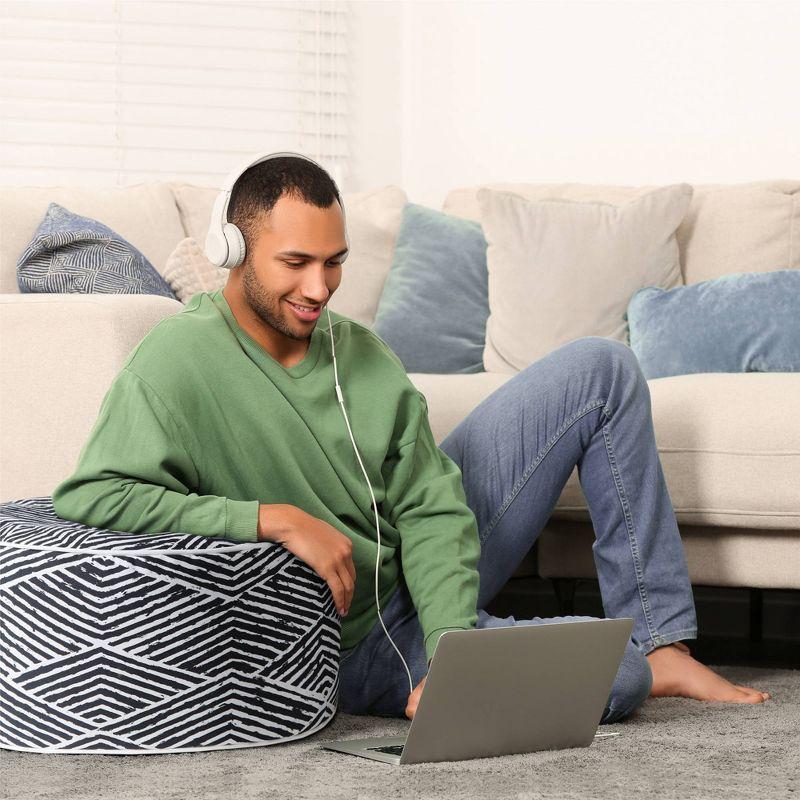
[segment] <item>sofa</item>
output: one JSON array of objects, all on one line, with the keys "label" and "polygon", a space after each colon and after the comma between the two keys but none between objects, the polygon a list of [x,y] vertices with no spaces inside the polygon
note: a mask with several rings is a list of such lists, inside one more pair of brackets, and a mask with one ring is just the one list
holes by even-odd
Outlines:
[{"label": "sofa", "polygon": [[[82,294],[20,294],[16,278],[16,264],[51,200],[105,223],[135,245],[160,272],[178,242],[190,236],[203,245],[216,189],[179,182],[156,182],[127,187],[5,187],[0,194],[0,331],[3,380],[0,389],[0,502],[45,495],[72,472],[107,390],[127,355],[158,321],[183,309],[180,301],[154,295]],[[682,536],[692,584],[705,586],[800,589],[800,373],[690,373],[648,381],[657,445]],[[736,272],[800,268],[800,181],[771,180],[740,184],[695,185],[690,207],[677,232],[683,282],[689,284]],[[382,187],[372,191],[344,194],[352,256],[361,253],[361,272],[356,282],[347,272],[330,308],[372,326],[406,197],[400,187]],[[537,574],[558,584],[596,578],[592,521],[574,469],[545,529],[514,576]],[[488,371],[467,374],[410,373],[409,377],[427,399],[433,433],[438,443],[480,402],[513,375]],[[508,190],[533,199],[546,197],[622,204],[656,187],[583,184],[490,183],[487,187]],[[445,213],[481,222],[476,185],[450,190],[441,209]]]}]

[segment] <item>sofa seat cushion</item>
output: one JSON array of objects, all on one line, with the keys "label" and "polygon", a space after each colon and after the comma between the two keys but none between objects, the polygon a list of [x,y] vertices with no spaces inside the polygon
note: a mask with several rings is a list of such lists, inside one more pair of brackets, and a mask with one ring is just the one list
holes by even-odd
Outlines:
[{"label": "sofa seat cushion", "polygon": [[[800,530],[800,427],[797,422],[800,405],[800,373],[701,373],[666,377],[648,380],[656,441],[670,496],[679,524],[741,528]],[[554,509],[554,518],[590,521],[587,505],[574,469]]]},{"label": "sofa seat cushion", "polygon": [[130,753],[201,751],[273,744],[307,736],[323,728],[336,714],[341,622],[326,582],[292,553],[277,543],[233,543],[222,538],[178,533],[136,534],[95,528],[57,517],[49,495],[0,504],[0,639],[4,643],[0,669],[0,748],[39,752]]}]

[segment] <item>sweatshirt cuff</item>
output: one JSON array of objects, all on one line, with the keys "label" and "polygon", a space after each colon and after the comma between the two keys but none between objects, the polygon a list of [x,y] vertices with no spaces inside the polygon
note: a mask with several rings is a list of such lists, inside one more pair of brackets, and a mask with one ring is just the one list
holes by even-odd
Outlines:
[{"label": "sweatshirt cuff", "polygon": [[425,641],[426,658],[429,666],[432,659],[439,639],[444,632],[451,630],[469,630],[470,628],[456,626],[452,627],[445,627],[436,629],[429,634]]},{"label": "sweatshirt cuff", "polygon": [[258,521],[260,501],[256,500],[249,501],[235,500],[226,498],[225,503],[226,511],[225,538],[231,539],[242,542],[258,542]]}]

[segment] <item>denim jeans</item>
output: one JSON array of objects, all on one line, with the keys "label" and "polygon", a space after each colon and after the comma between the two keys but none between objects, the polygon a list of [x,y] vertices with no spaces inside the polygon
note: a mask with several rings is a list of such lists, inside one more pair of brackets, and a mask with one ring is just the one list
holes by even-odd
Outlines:
[{"label": "denim jeans", "polygon": [[[479,561],[478,628],[552,623],[597,619],[587,616],[522,619],[493,617],[484,610],[513,574],[545,526],[575,465],[594,527],[593,554],[606,618],[632,617],[635,623],[600,723],[612,723],[630,714],[646,700],[652,687],[652,673],[645,655],[661,645],[698,636],[695,608],[683,547],[655,442],[648,385],[633,351],[624,343],[600,337],[585,337],[566,343],[516,374],[475,408],[439,446],[460,468],[467,502],[477,519],[481,550]],[[339,707],[344,713],[404,716],[409,693],[408,677],[399,656],[386,637],[376,615],[376,623],[361,643],[341,653]],[[404,580],[382,611],[383,622],[408,663],[415,687],[427,672],[423,633]]]}]

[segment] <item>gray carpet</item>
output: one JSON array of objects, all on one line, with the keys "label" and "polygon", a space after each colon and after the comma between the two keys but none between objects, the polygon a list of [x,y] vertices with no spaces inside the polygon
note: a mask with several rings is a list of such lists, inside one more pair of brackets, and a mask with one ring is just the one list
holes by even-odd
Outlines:
[{"label": "gray carpet", "polygon": [[0,750],[0,785],[3,800],[86,800],[98,798],[113,800],[149,800],[156,797],[177,800],[247,800],[258,798],[336,798],[359,800],[398,798],[512,798],[524,800],[648,798],[800,799],[800,670],[722,666],[713,668],[730,680],[771,692],[773,697],[761,705],[704,703],[682,698],[650,698],[639,710],[622,722],[600,726],[600,732],[619,731],[622,735],[597,739],[590,747],[451,762],[396,766],[320,749],[321,740],[403,734],[408,728],[408,720],[338,714],[326,728],[311,737],[287,744],[212,752],[130,756],[98,755],[50,755]]}]

